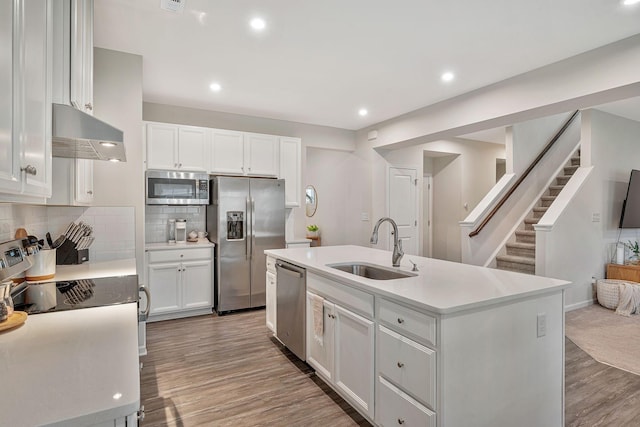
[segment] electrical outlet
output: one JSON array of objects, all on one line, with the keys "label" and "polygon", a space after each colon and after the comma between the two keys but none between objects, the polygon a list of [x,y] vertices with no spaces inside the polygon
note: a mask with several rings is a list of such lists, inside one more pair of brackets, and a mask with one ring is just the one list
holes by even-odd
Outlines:
[{"label": "electrical outlet", "polygon": [[368,212],[362,212],[361,215],[361,221],[369,221],[369,216]]},{"label": "electrical outlet", "polygon": [[537,337],[542,337],[546,335],[546,313],[538,313],[537,316]]},{"label": "electrical outlet", "polygon": [[599,212],[594,212],[596,213],[592,213],[592,222],[596,223],[600,222],[601,216]]}]

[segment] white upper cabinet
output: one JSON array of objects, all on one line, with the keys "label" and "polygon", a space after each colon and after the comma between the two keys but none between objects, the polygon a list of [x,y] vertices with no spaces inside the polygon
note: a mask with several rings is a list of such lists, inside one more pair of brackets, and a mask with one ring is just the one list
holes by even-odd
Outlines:
[{"label": "white upper cabinet", "polygon": [[74,107],[93,116],[93,4],[93,0],[71,0],[70,69],[70,102]]},{"label": "white upper cabinet", "polygon": [[53,167],[56,171],[52,181],[53,189],[51,198],[47,199],[47,204],[54,205],[92,205],[94,195],[93,188],[93,160],[54,157],[53,160]]},{"label": "white upper cabinet", "polygon": [[18,157],[18,148],[13,139],[13,89],[14,79],[13,73],[12,48],[14,36],[14,2],[4,0],[0,5],[0,59],[0,75],[4,77],[0,79],[0,191],[15,193],[19,192],[21,184]]},{"label": "white upper cabinet", "polygon": [[290,137],[280,137],[280,153],[279,172],[278,177],[285,180],[285,206],[288,208],[299,207],[301,198],[301,139]]},{"label": "white upper cabinet", "polygon": [[146,135],[147,151],[147,169],[154,169],[184,170],[203,171],[207,170],[206,159],[206,152],[208,141],[208,130],[204,128],[161,123],[147,123]]},{"label": "white upper cabinet", "polygon": [[[23,1],[2,2],[1,9],[0,49],[3,58],[0,62],[0,69],[5,77],[0,84],[0,131],[0,191],[17,195],[16,200],[27,200],[21,196],[36,197],[39,202],[51,194],[51,81],[50,77],[51,63],[51,10],[49,1]],[[2,200],[13,200],[13,196],[3,196]]]},{"label": "white upper cabinet", "polygon": [[244,161],[245,155],[244,136],[244,132],[216,129],[212,129],[212,139],[210,165],[210,172],[223,174],[244,175]]},{"label": "white upper cabinet", "polygon": [[278,176],[279,152],[278,137],[273,135],[260,134],[225,130],[213,129],[210,168],[211,173],[251,176],[257,176],[274,177]]},{"label": "white upper cabinet", "polygon": [[279,168],[279,141],[277,136],[251,133],[245,133],[245,155],[244,170],[246,175],[255,176],[278,176]]}]

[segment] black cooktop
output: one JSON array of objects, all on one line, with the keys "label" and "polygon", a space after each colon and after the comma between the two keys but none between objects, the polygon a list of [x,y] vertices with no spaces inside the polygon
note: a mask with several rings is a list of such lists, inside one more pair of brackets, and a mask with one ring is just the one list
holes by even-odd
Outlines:
[{"label": "black cooktop", "polygon": [[68,281],[33,283],[29,284],[23,294],[23,301],[15,305],[15,309],[27,312],[29,314],[34,314],[95,307],[136,302],[138,301],[138,279],[137,275],[87,279]]}]

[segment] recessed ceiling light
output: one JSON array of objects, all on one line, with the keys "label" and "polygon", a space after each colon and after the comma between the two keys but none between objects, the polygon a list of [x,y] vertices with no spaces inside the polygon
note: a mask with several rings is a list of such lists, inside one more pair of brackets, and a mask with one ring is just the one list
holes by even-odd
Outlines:
[{"label": "recessed ceiling light", "polygon": [[368,110],[364,108],[361,108],[358,112],[359,115],[364,117],[365,116],[368,114]]},{"label": "recessed ceiling light", "polygon": [[452,72],[446,72],[441,75],[441,80],[444,82],[449,82],[453,80],[455,76]]},{"label": "recessed ceiling light", "polygon": [[250,22],[251,27],[255,30],[257,31],[261,31],[265,29],[266,25],[266,23],[264,19],[260,18],[253,18]]},{"label": "recessed ceiling light", "polygon": [[634,5],[640,2],[640,0],[625,0],[621,3],[623,3],[623,5],[628,6]]},{"label": "recessed ceiling light", "polygon": [[219,92],[221,89],[221,85],[218,83],[213,83],[209,86],[211,90],[215,92]]},{"label": "recessed ceiling light", "polygon": [[114,147],[116,144],[112,142],[111,142],[104,141],[100,142],[100,146],[101,145],[105,147]]},{"label": "recessed ceiling light", "polygon": [[120,159],[114,158],[110,158],[109,160],[110,162],[114,162],[115,163],[120,162]]}]

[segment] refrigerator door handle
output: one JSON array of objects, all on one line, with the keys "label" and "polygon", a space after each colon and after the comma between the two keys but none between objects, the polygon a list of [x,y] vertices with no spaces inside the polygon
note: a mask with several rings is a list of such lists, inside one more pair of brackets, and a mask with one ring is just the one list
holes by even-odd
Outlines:
[{"label": "refrigerator door handle", "polygon": [[255,200],[252,196],[251,201],[251,255],[253,258],[253,250],[255,243]]},{"label": "refrigerator door handle", "polygon": [[251,245],[250,236],[252,235],[253,231],[251,223],[252,217],[250,198],[248,196],[246,199],[246,214],[247,216],[246,221],[245,234],[246,256],[246,260],[249,260],[251,256]]}]

